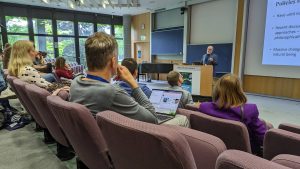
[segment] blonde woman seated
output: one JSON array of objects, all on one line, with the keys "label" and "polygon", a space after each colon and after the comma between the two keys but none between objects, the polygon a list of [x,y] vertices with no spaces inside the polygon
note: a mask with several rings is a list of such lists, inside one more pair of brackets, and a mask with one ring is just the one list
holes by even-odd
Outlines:
[{"label": "blonde woman seated", "polygon": [[32,67],[33,63],[33,61],[38,53],[35,49],[33,43],[27,40],[20,40],[16,42],[15,42],[12,47],[11,55],[8,67],[9,75],[17,77],[26,82],[35,84],[40,87],[46,88],[52,84],[48,82],[44,79],[43,79],[36,69]]},{"label": "blonde woman seated", "polygon": [[239,121],[243,123],[247,126],[250,138],[251,145],[253,153],[260,154],[260,148],[263,144],[264,136],[267,130],[266,124],[258,118],[259,116],[259,112],[256,104],[247,103],[247,98],[243,91],[239,78],[236,76],[231,74],[227,74],[220,78],[217,82],[213,92],[213,102],[204,102],[199,105],[199,111],[208,115],[224,119]]}]

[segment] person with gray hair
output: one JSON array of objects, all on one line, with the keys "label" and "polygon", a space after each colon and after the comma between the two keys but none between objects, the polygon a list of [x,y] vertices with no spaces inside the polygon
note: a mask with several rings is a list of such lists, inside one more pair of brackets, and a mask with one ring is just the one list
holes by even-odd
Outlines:
[{"label": "person with gray hair", "polygon": [[214,50],[214,47],[210,45],[210,46],[207,47],[207,50],[206,55],[205,53],[202,57],[201,63],[204,65],[212,65],[213,67],[213,73],[215,77],[216,75],[216,71],[215,66],[218,65],[218,57],[214,52],[213,54]]}]

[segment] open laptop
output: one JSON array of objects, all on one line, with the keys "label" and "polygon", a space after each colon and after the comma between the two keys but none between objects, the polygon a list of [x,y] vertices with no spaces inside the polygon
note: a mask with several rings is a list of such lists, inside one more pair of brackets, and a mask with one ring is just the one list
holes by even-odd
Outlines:
[{"label": "open laptop", "polygon": [[157,89],[153,89],[150,97],[150,101],[153,105],[155,108],[157,115],[159,125],[160,124],[171,119],[175,117],[178,106],[180,102],[182,96],[182,92],[180,91],[163,90]]}]

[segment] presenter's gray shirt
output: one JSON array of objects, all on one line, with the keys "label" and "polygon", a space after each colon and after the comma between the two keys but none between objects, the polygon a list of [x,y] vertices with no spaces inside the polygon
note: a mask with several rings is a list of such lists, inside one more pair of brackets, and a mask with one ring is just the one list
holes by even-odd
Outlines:
[{"label": "presenter's gray shirt", "polygon": [[171,86],[173,87],[169,87],[167,90],[181,91],[183,94],[178,107],[181,108],[185,108],[186,104],[192,104],[194,103],[192,97],[191,93],[190,93],[182,88],[183,87],[177,86]]},{"label": "presenter's gray shirt", "polygon": [[70,89],[70,101],[84,105],[89,109],[94,116],[99,112],[109,110],[119,113],[127,117],[138,120],[151,123],[157,123],[155,109],[146,96],[140,88],[133,89],[132,93],[132,97],[128,95],[126,91],[121,88],[117,85],[107,83],[98,81],[85,81],[81,79],[85,76],[80,76],[73,80]]}]

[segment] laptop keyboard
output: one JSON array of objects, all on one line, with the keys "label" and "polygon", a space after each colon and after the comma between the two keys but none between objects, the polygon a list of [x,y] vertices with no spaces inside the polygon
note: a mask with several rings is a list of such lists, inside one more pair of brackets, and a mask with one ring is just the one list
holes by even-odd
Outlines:
[{"label": "laptop keyboard", "polygon": [[164,121],[168,119],[172,119],[170,118],[172,117],[168,116],[157,114],[157,117],[158,121]]}]

